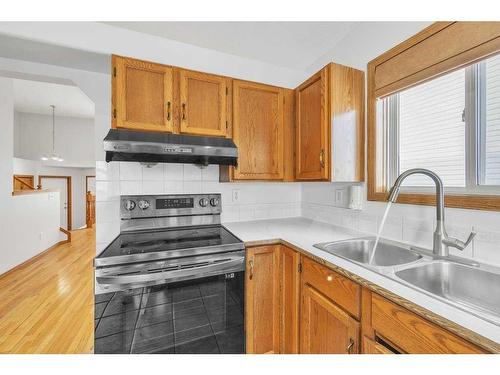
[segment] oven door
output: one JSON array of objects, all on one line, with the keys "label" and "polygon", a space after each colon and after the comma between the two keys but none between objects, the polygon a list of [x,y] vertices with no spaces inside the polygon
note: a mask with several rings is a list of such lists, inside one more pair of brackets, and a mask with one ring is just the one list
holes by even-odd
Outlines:
[{"label": "oven door", "polygon": [[[116,291],[96,295],[95,312],[95,353],[245,353],[244,316],[244,266],[236,266],[236,259],[226,259],[202,266],[202,272],[197,274],[189,273],[170,273],[166,279],[151,281],[156,285],[138,286],[129,289],[123,286],[135,286],[129,279]],[[121,277],[133,275],[100,275],[95,279],[107,282],[121,282],[125,279],[111,279],[111,277]]]}]

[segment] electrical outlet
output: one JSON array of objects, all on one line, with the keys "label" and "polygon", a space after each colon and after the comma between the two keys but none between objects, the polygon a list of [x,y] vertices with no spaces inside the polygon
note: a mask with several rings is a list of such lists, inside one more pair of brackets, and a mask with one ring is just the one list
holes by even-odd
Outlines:
[{"label": "electrical outlet", "polygon": [[232,191],[232,202],[238,202],[240,197],[240,191],[239,189],[235,189],[233,190]]},{"label": "electrical outlet", "polygon": [[335,203],[337,204],[341,204],[343,201],[343,195],[344,191],[339,189],[340,190],[335,190]]},{"label": "electrical outlet", "polygon": [[43,232],[39,232],[39,237],[38,235],[39,239],[39,240],[43,240]]}]

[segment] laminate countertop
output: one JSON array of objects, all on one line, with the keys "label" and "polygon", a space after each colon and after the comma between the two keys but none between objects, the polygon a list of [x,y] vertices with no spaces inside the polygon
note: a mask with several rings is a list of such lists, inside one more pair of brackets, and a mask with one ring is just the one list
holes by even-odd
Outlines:
[{"label": "laminate countertop", "polygon": [[[342,240],[372,235],[300,217],[291,218],[224,223],[223,225],[243,241],[247,246],[277,243],[283,243],[292,247],[323,262],[328,266],[344,270],[357,281],[373,289],[377,292],[386,291],[389,296],[394,295],[415,305],[414,311],[448,328],[466,338],[496,352],[500,351],[500,326],[480,316],[468,312],[412,287],[403,284],[379,273],[314,247],[313,245],[318,243]],[[444,322],[440,321],[440,317],[444,318]]]}]

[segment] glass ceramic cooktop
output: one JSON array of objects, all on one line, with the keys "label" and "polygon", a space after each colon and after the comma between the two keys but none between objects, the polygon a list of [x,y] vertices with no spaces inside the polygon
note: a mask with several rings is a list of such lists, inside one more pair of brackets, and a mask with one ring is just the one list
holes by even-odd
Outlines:
[{"label": "glass ceramic cooktop", "polygon": [[201,226],[199,227],[181,228],[134,232],[120,234],[97,258],[104,258],[147,253],[160,252],[203,247],[228,245],[242,242],[222,226]]}]

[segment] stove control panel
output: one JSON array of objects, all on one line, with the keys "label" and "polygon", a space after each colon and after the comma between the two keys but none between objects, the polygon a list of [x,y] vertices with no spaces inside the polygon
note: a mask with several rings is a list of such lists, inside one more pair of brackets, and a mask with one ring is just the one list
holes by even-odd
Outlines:
[{"label": "stove control panel", "polygon": [[148,217],[152,218],[157,217],[195,215],[216,215],[221,213],[221,194],[178,194],[174,195],[149,196],[139,195],[121,196],[121,219],[125,219],[144,218]]}]

